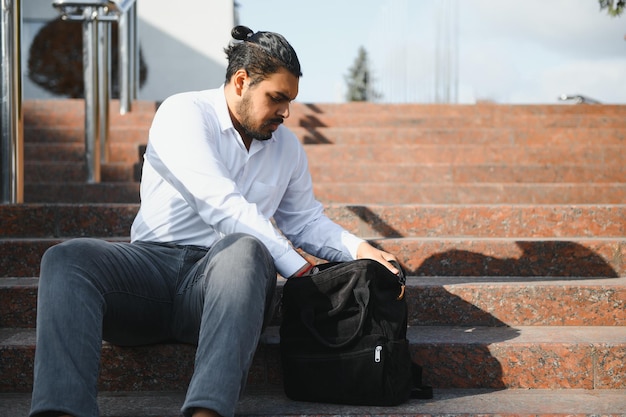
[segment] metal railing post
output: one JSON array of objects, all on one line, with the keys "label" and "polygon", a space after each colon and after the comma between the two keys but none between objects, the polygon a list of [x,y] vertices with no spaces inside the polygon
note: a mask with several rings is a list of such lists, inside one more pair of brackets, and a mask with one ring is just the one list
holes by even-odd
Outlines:
[{"label": "metal railing post", "polygon": [[130,63],[132,68],[131,73],[131,100],[137,100],[140,81],[140,51],[138,37],[138,28],[137,19],[138,13],[137,9],[138,5],[135,1],[128,12],[130,16],[129,20],[130,30],[130,53],[131,59]]},{"label": "metal railing post", "polygon": [[100,134],[99,123],[100,119],[98,89],[99,85],[98,76],[98,33],[97,8],[93,7],[86,7],[83,12],[83,58],[84,80],[85,118],[85,157],[87,172],[87,182],[94,183],[100,182],[100,165],[101,161],[100,156]]},{"label": "metal railing post", "polygon": [[2,123],[1,127],[2,135],[1,149],[2,203],[23,203],[24,193],[23,176],[24,172],[23,163],[23,123],[22,100],[21,47],[21,0],[0,0],[2,3],[1,32],[0,36],[2,57]]},{"label": "metal railing post", "polygon": [[110,33],[110,22],[117,20],[124,30],[120,30],[120,51],[119,61],[121,69],[120,79],[125,72],[122,93],[126,102],[120,101],[120,113],[130,112],[130,100],[135,97],[130,95],[129,72],[130,60],[128,56],[130,42],[136,42],[136,38],[129,39],[128,31],[132,29],[127,16],[131,16],[134,24],[135,14],[130,15],[130,10],[134,7],[135,0],[54,0],[52,5],[60,11],[64,19],[83,21],[83,55],[85,111],[85,157],[87,172],[87,181],[93,183],[101,181],[101,164],[107,162],[109,158],[108,140],[109,132],[109,109],[111,85],[110,80],[111,70]]},{"label": "metal railing post", "polygon": [[118,23],[118,47],[119,55],[118,59],[119,67],[119,86],[120,114],[125,114],[131,110],[131,80],[133,72],[131,67],[132,57],[130,49],[131,40],[130,39],[131,29],[130,20],[130,13],[127,12],[120,15]]},{"label": "metal railing post", "polygon": [[109,112],[110,90],[110,77],[111,69],[110,58],[111,54],[110,49],[110,35],[111,31],[109,22],[98,21],[98,47],[97,51],[98,79],[98,93],[100,145],[100,159],[103,164],[109,161],[109,148],[108,144],[109,132]]}]

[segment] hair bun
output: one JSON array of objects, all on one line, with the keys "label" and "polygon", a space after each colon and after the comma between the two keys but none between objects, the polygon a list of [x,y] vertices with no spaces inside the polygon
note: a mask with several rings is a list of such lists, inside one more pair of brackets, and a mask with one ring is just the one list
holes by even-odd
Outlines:
[{"label": "hair bun", "polygon": [[245,26],[241,25],[234,27],[231,32],[231,35],[234,39],[238,40],[243,41],[247,39],[251,36],[252,36],[254,32],[249,28]]}]

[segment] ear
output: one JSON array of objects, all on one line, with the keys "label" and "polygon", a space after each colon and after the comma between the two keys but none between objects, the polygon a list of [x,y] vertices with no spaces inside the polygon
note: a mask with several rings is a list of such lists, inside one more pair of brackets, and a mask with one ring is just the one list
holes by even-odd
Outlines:
[{"label": "ear", "polygon": [[235,88],[237,95],[242,95],[244,89],[249,83],[249,78],[248,74],[246,70],[242,68],[238,70],[233,74],[232,79],[233,84]]}]

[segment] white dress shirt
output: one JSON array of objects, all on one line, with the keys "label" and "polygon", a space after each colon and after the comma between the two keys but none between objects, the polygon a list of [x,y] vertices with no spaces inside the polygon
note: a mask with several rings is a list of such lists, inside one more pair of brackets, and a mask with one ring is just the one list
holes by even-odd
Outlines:
[{"label": "white dress shirt", "polygon": [[[311,254],[330,261],[355,259],[357,247],[363,240],[351,234],[325,216],[322,204],[315,199],[305,151],[296,136],[282,124],[274,133],[272,138],[266,141],[253,140],[248,151],[230,119],[223,88],[177,94],[164,101],[157,111],[150,129],[148,146],[145,154],[140,191],[142,204],[131,228],[131,241],[149,241],[209,247],[223,236],[238,232],[254,235],[264,243],[272,255],[278,272],[287,278],[303,267],[306,262],[294,248],[298,247]],[[276,230],[271,218],[281,231]]]}]

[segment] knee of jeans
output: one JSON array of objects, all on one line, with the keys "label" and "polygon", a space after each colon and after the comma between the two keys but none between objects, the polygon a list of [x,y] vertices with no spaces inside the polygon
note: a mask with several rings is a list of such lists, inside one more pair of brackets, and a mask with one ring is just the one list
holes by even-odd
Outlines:
[{"label": "knee of jeans", "polygon": [[90,246],[91,239],[73,239],[48,248],[42,257],[40,269],[40,285],[44,285],[48,284],[58,286],[69,285],[69,281],[75,281],[77,277],[82,280],[89,280],[89,275],[84,272],[90,270],[89,266],[98,258],[97,254],[91,252]]},{"label": "knee of jeans", "polygon": [[256,237],[245,233],[237,233],[226,236],[220,243],[224,244],[224,249],[228,251],[232,251],[234,255],[238,257],[240,261],[246,261],[257,262],[261,261],[272,266],[273,266],[273,260],[266,246]]}]

